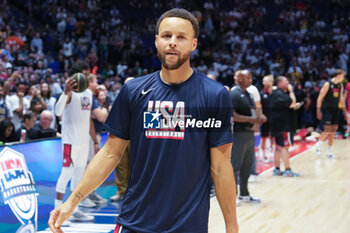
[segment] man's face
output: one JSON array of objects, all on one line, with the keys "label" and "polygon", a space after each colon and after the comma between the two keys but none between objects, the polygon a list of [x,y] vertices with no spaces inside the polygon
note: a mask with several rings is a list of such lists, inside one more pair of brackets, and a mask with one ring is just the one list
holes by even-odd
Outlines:
[{"label": "man's face", "polygon": [[288,79],[284,77],[280,82],[278,86],[283,90],[287,90],[288,88],[289,83]]},{"label": "man's face", "polygon": [[33,128],[36,122],[36,117],[34,114],[30,119],[26,119],[26,124],[29,125],[29,128]]},{"label": "man's face", "polygon": [[26,90],[26,86],[23,84],[19,84],[17,88],[17,93],[21,92],[21,93],[25,94]]},{"label": "man's face", "polygon": [[51,123],[53,119],[53,117],[48,115],[44,115],[40,117],[40,125],[41,125],[43,129],[47,129],[49,128]]},{"label": "man's face", "polygon": [[241,87],[245,88],[249,87],[252,83],[252,76],[250,72],[246,70],[244,70],[240,72],[237,77],[237,82]]},{"label": "man's face", "polygon": [[268,78],[264,78],[263,80],[263,84],[264,88],[268,89],[269,88],[272,86],[272,83],[270,79]]},{"label": "man's face", "polygon": [[196,49],[197,44],[197,40],[194,36],[194,33],[192,25],[190,21],[181,18],[175,17],[170,17],[162,20],[159,26],[158,35],[156,35],[155,45],[157,49],[157,55],[161,62],[163,67],[169,70],[173,70],[177,69],[182,66],[185,62],[189,62],[190,53]]},{"label": "man's face", "polygon": [[92,92],[95,93],[98,85],[96,77],[93,77],[91,81],[89,81],[89,87]]}]

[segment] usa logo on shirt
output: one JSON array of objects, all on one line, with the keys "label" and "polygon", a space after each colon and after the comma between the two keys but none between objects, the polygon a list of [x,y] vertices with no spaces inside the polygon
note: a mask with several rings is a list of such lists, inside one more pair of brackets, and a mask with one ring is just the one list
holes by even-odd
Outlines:
[{"label": "usa logo on shirt", "polygon": [[210,128],[214,128],[218,129],[222,127],[222,122],[213,118],[201,119],[197,119],[189,115],[185,115],[185,104],[182,100],[175,103],[171,101],[149,101],[147,111],[143,115],[143,127],[145,130],[145,134],[146,138],[157,138],[176,139],[183,140],[184,138],[186,128],[206,129]]},{"label": "usa logo on shirt", "polygon": [[146,138],[158,138],[177,139],[181,140],[184,139],[185,123],[185,104],[182,100],[175,103],[171,101],[149,101],[148,104],[147,110],[144,114],[144,124],[145,134]]},{"label": "usa logo on shirt", "polygon": [[82,110],[90,110],[90,102],[89,98],[84,96],[85,97],[81,97],[81,99],[80,97],[81,103]]}]

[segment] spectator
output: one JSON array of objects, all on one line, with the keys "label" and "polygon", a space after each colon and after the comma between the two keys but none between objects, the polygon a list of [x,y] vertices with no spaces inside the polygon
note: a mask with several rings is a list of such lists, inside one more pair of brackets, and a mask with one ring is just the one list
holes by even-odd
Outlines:
[{"label": "spectator", "polygon": [[24,98],[26,92],[27,86],[25,82],[18,82],[16,85],[16,94],[15,94],[10,97],[9,97],[8,101],[10,108],[11,114],[12,112],[13,117],[12,121],[15,127],[15,130],[19,128],[23,119],[23,115],[30,107],[30,103],[28,99]]},{"label": "spectator", "polygon": [[[20,127],[16,130],[16,137],[17,141],[27,141],[32,139],[33,127],[35,126],[36,120],[36,116],[33,112],[29,111],[25,113],[23,117],[23,122]],[[25,134],[24,139],[23,137],[23,133]]]},{"label": "spectator", "polygon": [[7,119],[11,120],[12,118],[12,112],[10,110],[10,106],[9,106],[7,101],[6,100],[6,94],[4,88],[4,82],[2,81],[0,81],[0,122],[4,120],[5,119]]},{"label": "spectator", "polygon": [[[43,82],[40,86],[40,90],[41,96],[45,102],[46,106],[46,110],[49,110],[54,116],[54,107],[56,102],[56,98],[51,95],[51,89],[49,85],[45,82]],[[55,129],[56,127],[56,121],[55,117],[54,117],[51,123],[50,128]]]},{"label": "spectator", "polygon": [[53,116],[52,112],[48,111],[49,110],[45,110],[41,112],[40,116],[40,120],[39,124],[36,124],[32,130],[32,131],[30,135],[30,139],[42,139],[56,137],[56,132],[54,129],[50,128],[50,126],[54,116]]},{"label": "spectator", "polygon": [[4,143],[13,142],[17,141],[14,125],[10,120],[6,119],[1,122],[0,123],[0,142]]},{"label": "spectator", "polygon": [[36,31],[35,36],[31,41],[30,48],[31,46],[31,51],[38,54],[43,52],[43,41],[40,36],[40,34],[41,33],[37,32]]}]

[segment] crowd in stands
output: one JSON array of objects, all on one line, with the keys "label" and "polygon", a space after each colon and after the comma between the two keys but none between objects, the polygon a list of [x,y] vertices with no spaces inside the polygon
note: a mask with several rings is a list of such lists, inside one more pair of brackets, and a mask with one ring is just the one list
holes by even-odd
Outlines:
[{"label": "crowd in stands", "polygon": [[350,2],[345,0],[303,1],[292,0],[242,1],[217,0],[195,1],[140,0],[120,1],[83,0],[79,1],[63,0],[31,1],[19,0],[5,1],[0,2],[0,120],[0,141],[5,142],[21,139],[17,131],[25,121],[27,111],[35,116],[35,127],[39,127],[43,111],[47,110],[54,116],[49,127],[59,132],[59,120],[55,116],[53,111],[55,102],[61,93],[64,82],[68,77],[68,71],[75,61],[84,60],[89,63],[92,73],[98,74],[99,89],[107,91],[98,91],[103,103],[111,104],[118,94],[126,78],[131,76],[135,77],[160,69],[160,63],[156,55],[154,44],[155,22],[160,13],[173,7],[183,7],[191,11],[200,23],[200,33],[198,49],[191,54],[192,66],[200,71],[215,76],[216,80],[229,87],[233,86],[233,76],[235,71],[242,68],[247,68],[252,72],[254,83],[257,87],[262,88],[262,78],[270,73],[275,76],[284,75],[289,78],[294,87],[297,99],[305,103],[298,113],[298,128],[309,126],[318,127],[315,112],[316,100],[320,86],[331,77],[337,67],[349,72],[350,34]]}]

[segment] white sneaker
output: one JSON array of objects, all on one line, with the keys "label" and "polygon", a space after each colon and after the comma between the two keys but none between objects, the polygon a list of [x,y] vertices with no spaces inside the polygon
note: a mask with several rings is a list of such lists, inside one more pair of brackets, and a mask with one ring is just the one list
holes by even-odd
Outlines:
[{"label": "white sneaker", "polygon": [[249,184],[250,183],[253,183],[257,181],[256,177],[258,176],[255,175],[250,175],[248,179]]},{"label": "white sneaker", "polygon": [[103,198],[94,191],[95,192],[90,193],[88,197],[89,197],[90,200],[96,204],[104,204],[108,203],[108,200]]},{"label": "white sneaker", "polygon": [[327,158],[332,159],[336,159],[337,158],[336,155],[335,155],[331,152],[327,152],[326,155]]},{"label": "white sneaker", "polygon": [[317,156],[321,156],[321,151],[319,147],[317,146],[316,145],[316,150],[315,151]]},{"label": "white sneaker", "polygon": [[124,195],[117,194],[115,195],[114,195],[111,197],[110,198],[111,201],[114,202],[123,200],[124,196]]},{"label": "white sneaker", "polygon": [[83,221],[81,222],[93,221],[95,217],[87,215],[78,209],[76,207],[76,209],[73,213],[71,217],[70,216],[69,221]]},{"label": "white sneaker", "polygon": [[236,207],[240,206],[241,204],[241,203],[239,199],[240,198],[236,198]]},{"label": "white sneaker", "polygon": [[90,200],[89,196],[84,199],[84,200],[80,202],[78,206],[81,207],[92,208],[96,207],[96,204],[91,200]]}]

